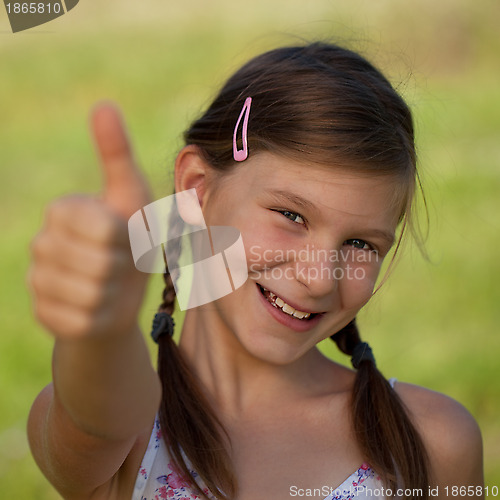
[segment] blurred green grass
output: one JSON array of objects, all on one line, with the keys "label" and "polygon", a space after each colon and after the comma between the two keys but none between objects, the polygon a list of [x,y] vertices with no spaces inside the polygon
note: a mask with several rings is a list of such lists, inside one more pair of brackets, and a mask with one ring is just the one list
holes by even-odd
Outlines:
[{"label": "blurred green grass", "polygon": [[[396,268],[360,317],[363,334],[373,346],[383,373],[446,393],[459,400],[476,416],[484,432],[486,484],[500,486],[500,374],[498,359],[500,352],[499,263],[500,225],[500,107],[498,51],[500,47],[495,20],[500,18],[498,3],[448,0],[438,3],[425,0],[409,9],[401,1],[310,1],[257,0],[251,4],[217,0],[207,5],[199,0],[189,0],[180,5],[161,1],[139,2],[111,0],[101,4],[82,2],[66,16],[23,34],[10,35],[5,16],[0,19],[0,194],[1,206],[0,289],[2,328],[0,339],[0,497],[50,500],[58,498],[34,464],[26,444],[25,427],[29,408],[38,391],[50,380],[51,340],[33,320],[24,277],[29,265],[28,245],[41,223],[44,207],[52,198],[72,192],[96,192],[101,182],[87,131],[87,112],[96,101],[108,97],[122,105],[139,158],[159,197],[170,190],[170,169],[180,142],[181,133],[235,67],[256,53],[279,44],[296,42],[298,37],[339,40],[365,52],[385,70],[411,104],[416,117],[421,173],[431,218],[427,248],[431,261],[424,260],[411,240],[406,244]],[[147,331],[162,286],[158,277],[153,277],[142,313],[142,323]],[[333,358],[346,362],[327,342],[323,347]]]}]

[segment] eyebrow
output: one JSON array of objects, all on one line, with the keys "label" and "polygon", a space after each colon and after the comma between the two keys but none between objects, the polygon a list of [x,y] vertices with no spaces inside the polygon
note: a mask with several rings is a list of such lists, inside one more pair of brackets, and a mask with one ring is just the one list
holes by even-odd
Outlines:
[{"label": "eyebrow", "polygon": [[312,212],[318,213],[318,209],[313,203],[298,195],[292,192],[284,190],[269,190],[268,194],[272,196],[277,203],[289,202],[302,209]]}]

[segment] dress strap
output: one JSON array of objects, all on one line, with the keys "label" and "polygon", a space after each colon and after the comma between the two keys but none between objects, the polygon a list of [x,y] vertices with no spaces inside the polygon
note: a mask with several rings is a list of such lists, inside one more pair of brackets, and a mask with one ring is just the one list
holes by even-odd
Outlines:
[{"label": "dress strap", "polygon": [[132,500],[141,500],[153,466],[159,447],[159,442],[161,438],[159,419],[158,415],[156,415],[152,431],[146,452],[144,456],[136,480]]},{"label": "dress strap", "polygon": [[397,382],[397,378],[393,378],[395,377],[391,378],[388,381],[391,387],[394,389],[395,383]]}]

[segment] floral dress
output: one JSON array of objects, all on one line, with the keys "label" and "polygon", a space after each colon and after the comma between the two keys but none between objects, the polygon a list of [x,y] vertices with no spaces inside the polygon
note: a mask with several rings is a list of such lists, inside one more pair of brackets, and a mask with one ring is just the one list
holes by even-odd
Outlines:
[{"label": "floral dress", "polygon": [[[161,434],[159,419],[156,417],[152,434],[136,480],[132,500],[195,500],[201,498],[190,486],[170,456]],[[355,471],[340,485],[336,487],[329,487],[323,486],[319,491],[328,496],[322,496],[323,500],[335,500],[370,499],[381,500],[385,498],[382,482],[376,473],[372,470],[368,464],[364,463]],[[214,498],[194,470],[190,466],[190,462],[186,460],[187,465],[200,486],[209,498]],[[319,498],[316,491],[306,490],[297,492],[297,496],[306,496]]]},{"label": "floral dress", "polygon": [[[190,485],[185,479],[173,460],[170,456],[166,445],[163,439],[158,415],[155,420],[153,429],[149,443],[138,473],[134,489],[132,500],[161,500],[165,499],[174,500],[191,500],[200,499],[201,497],[195,493]],[[203,491],[209,498],[213,498],[201,479],[195,471],[191,469],[190,464],[184,454],[184,458],[191,472]]]},{"label": "floral dress", "polygon": [[[156,417],[153,429],[147,449],[142,461],[135,484],[132,500],[196,500],[201,498],[184,478],[169,453],[161,432],[159,418]],[[316,498],[320,500],[362,500],[366,499],[377,500],[386,499],[383,484],[380,478],[368,464],[364,463],[355,471],[339,486],[329,487],[324,486],[315,490],[296,491],[296,498],[304,497]],[[187,466],[208,498],[213,499],[206,486],[191,465],[185,454],[184,457]],[[391,386],[394,386],[395,379],[390,379]]]}]

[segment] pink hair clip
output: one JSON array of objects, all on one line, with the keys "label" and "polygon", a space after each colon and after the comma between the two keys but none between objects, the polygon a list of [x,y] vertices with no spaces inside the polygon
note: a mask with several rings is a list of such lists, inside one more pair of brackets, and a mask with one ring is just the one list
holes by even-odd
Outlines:
[{"label": "pink hair clip", "polygon": [[[233,135],[233,156],[234,160],[240,162],[246,160],[248,156],[248,148],[247,133],[248,123],[252,98],[248,97],[246,99],[236,124]],[[244,114],[245,114],[242,130],[242,135],[243,149],[238,150],[237,145],[237,133],[239,125]]]}]

